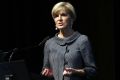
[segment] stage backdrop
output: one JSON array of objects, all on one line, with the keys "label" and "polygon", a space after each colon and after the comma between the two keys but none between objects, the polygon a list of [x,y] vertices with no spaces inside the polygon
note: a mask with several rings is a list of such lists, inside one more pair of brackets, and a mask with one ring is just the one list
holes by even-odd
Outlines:
[{"label": "stage backdrop", "polygon": [[[5,51],[9,51],[15,48],[17,48],[17,50],[14,54],[13,56],[13,60],[21,59],[25,60],[27,65],[30,72],[33,72],[39,74],[42,68],[43,60],[43,51],[44,43],[40,46],[36,47],[32,47],[38,45],[44,38],[48,36],[52,37],[56,33],[54,24],[53,20],[51,16],[51,10],[53,6],[56,2],[61,1],[61,0],[33,0],[4,0],[6,1],[1,1],[2,6],[1,11],[1,16],[0,37],[0,50]],[[114,55],[115,54],[114,47],[114,32],[113,15],[114,9],[113,11],[114,4],[113,6],[113,1],[109,0],[62,0],[71,2],[74,6],[76,10],[77,15],[77,19],[75,23],[73,28],[84,34],[88,35],[89,38],[91,42],[93,49],[93,53],[95,57],[97,68],[98,73],[97,74],[96,80],[115,80],[115,67],[114,60],[115,62]],[[11,53],[9,53],[5,60],[7,61]],[[32,48],[27,48],[30,47]]]}]

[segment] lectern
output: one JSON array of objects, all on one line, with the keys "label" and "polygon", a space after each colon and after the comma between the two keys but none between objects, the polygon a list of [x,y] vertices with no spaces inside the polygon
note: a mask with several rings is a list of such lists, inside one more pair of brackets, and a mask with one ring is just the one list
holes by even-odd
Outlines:
[{"label": "lectern", "polygon": [[0,63],[0,80],[31,80],[30,75],[28,71],[27,66],[25,64],[24,60],[19,60],[15,61],[7,62]]}]

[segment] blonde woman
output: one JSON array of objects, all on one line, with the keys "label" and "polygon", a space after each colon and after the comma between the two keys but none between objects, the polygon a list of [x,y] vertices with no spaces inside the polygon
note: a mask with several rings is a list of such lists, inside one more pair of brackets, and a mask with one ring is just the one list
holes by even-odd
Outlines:
[{"label": "blonde woman", "polygon": [[48,40],[47,41],[45,44],[44,51],[44,63],[42,73],[42,75],[51,77],[51,75],[54,79],[55,80],[86,80],[92,76],[95,75],[96,71],[95,61],[94,60],[91,49],[90,43],[87,36],[82,34],[77,31],[74,31],[72,28],[74,22],[76,18],[76,15],[75,10],[71,3],[67,2],[58,2],[58,3],[54,5],[52,11],[51,10],[52,17],[55,23],[55,29],[59,31],[59,32],[55,34],[55,36]]}]

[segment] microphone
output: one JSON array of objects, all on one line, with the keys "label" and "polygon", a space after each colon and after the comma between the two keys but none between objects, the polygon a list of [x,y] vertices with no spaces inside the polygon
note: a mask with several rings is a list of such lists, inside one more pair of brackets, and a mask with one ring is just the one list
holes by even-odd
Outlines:
[{"label": "microphone", "polygon": [[25,50],[37,47],[41,46],[41,45],[51,37],[48,36],[46,37],[37,45],[33,46],[29,46],[21,49],[21,50]]},{"label": "microphone", "polygon": [[14,48],[12,51],[12,52],[9,57],[9,58],[8,62],[9,60],[9,64],[11,60],[13,55],[18,49],[19,48]]},{"label": "microphone", "polygon": [[[48,36],[46,37],[42,40],[43,41],[38,44],[39,45],[33,46],[31,46],[20,49],[21,50],[25,50],[33,48],[40,46],[51,37]],[[11,52],[12,50],[12,52],[9,57],[9,64],[10,62],[12,58],[12,57],[17,50],[18,52],[18,48],[15,48],[10,51],[9,52]],[[4,52],[7,53],[8,53],[8,52]]]},{"label": "microphone", "polygon": [[6,56],[10,53],[8,52],[4,52],[0,50],[0,62],[4,62],[6,60]]},{"label": "microphone", "polygon": [[10,52],[0,52],[0,54],[8,54]]},{"label": "microphone", "polygon": [[12,52],[13,50],[12,48],[11,50],[7,52],[2,52],[4,51],[0,50],[0,54],[7,54]]},{"label": "microphone", "polygon": [[43,41],[39,43],[38,46],[40,46],[50,38],[48,35],[47,37],[46,37],[42,40]]}]

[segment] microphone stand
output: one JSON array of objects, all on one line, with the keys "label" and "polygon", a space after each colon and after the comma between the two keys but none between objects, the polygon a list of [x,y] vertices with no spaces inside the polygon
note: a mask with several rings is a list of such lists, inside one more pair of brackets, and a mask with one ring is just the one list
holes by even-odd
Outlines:
[{"label": "microphone stand", "polygon": [[[49,36],[48,36],[42,40],[43,41],[38,44],[38,45],[26,47],[21,49],[22,50],[24,50],[34,48],[40,46],[46,41],[49,39]],[[6,54],[7,53],[8,53],[12,52],[9,57],[9,58],[8,62],[11,63],[12,58],[14,54],[18,51],[18,48],[15,48],[7,52],[2,52]],[[14,77],[15,76],[11,73],[12,74],[7,74],[3,77],[5,77],[5,80],[15,80],[13,79]]]},{"label": "microphone stand", "polygon": [[[38,45],[26,47],[19,50],[25,50],[33,48],[40,46],[51,37],[48,36],[46,37],[42,40],[43,41],[38,44]],[[11,61],[12,57],[14,54],[15,53],[18,51],[18,48],[14,48],[12,51],[12,52],[9,57],[9,64]],[[10,52],[11,52],[11,51],[10,50]]]},{"label": "microphone stand", "polygon": [[[1,50],[0,55],[2,55],[1,58],[2,63],[3,62],[7,61],[5,59],[6,56],[12,52],[12,55],[14,50],[15,49],[12,49],[10,50],[6,52],[7,51],[3,52]],[[10,59],[6,59],[8,60],[9,63],[10,61]]]},{"label": "microphone stand", "polygon": [[33,46],[29,46],[21,49],[21,50],[25,50],[37,47],[41,46],[41,45],[51,37],[48,36],[46,37],[37,45]]},{"label": "microphone stand", "polygon": [[[12,66],[7,65],[6,67],[5,65],[3,69],[5,69],[7,73],[3,75],[5,76],[3,77],[2,78],[2,80],[4,79],[3,78],[5,79],[4,80],[15,80],[13,78],[14,76],[12,72],[9,72],[12,70],[8,70],[11,68],[8,68]],[[7,52],[3,52],[0,54],[5,54],[6,55],[12,52],[12,53],[9,58],[8,62],[10,63],[10,61],[12,57],[12,56],[17,49],[18,48],[15,48]],[[1,75],[0,78],[1,79]]]},{"label": "microphone stand", "polygon": [[14,48],[12,51],[12,52],[9,57],[8,62],[10,63],[13,55],[18,49],[19,48]]}]

